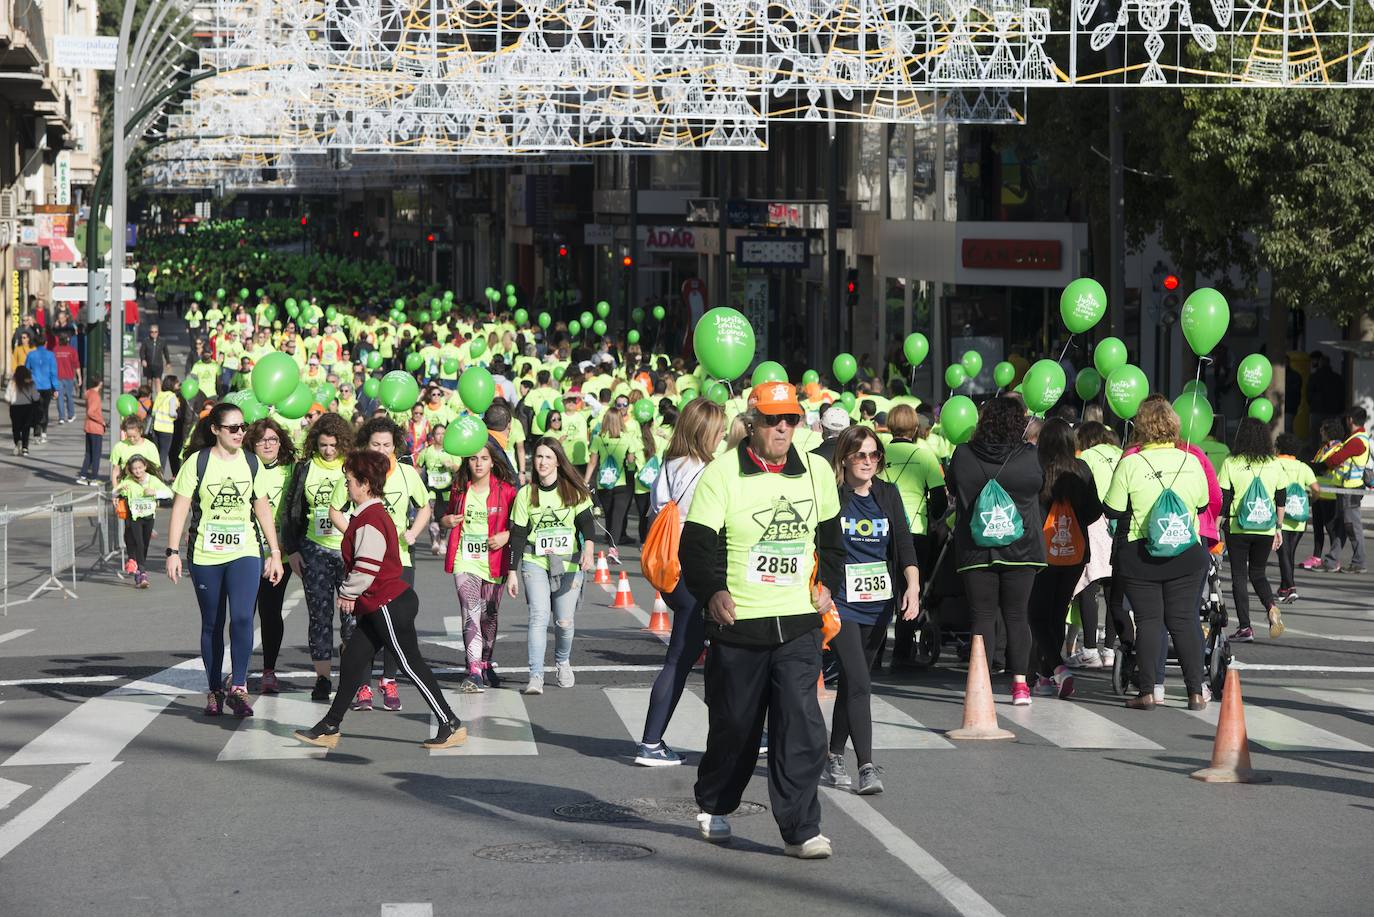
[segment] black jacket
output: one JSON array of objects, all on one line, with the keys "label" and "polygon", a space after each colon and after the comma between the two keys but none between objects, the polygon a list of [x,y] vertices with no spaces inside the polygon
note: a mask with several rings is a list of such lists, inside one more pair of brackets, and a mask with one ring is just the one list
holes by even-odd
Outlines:
[{"label": "black jacket", "polygon": [[[953,532],[956,570],[989,566],[993,564],[1046,564],[1042,531],[1045,516],[1038,499],[1043,483],[1043,472],[1034,446],[1026,443],[1005,444],[989,447],[974,441],[956,448],[946,470],[946,485],[955,506],[956,520]],[[1022,518],[1023,534],[1017,541],[1003,547],[984,548],[974,544],[970,527],[974,506],[985,485],[994,477],[1013,500]]]},{"label": "black jacket", "polygon": [[303,459],[296,464],[292,470],[281,504],[279,541],[284,556],[298,553],[309,529],[310,519],[309,509],[306,504],[304,487],[311,459]]},{"label": "black jacket", "polygon": [[1084,562],[1090,558],[1091,546],[1088,537],[1088,527],[1104,515],[1104,508],[1098,496],[1091,470],[1082,459],[1075,459],[1074,472],[1062,474],[1051,486],[1049,497],[1040,501],[1042,520],[1052,505],[1061,500],[1067,500],[1077,518],[1085,547]]},{"label": "black jacket", "polygon": [[[876,477],[872,482],[870,495],[890,522],[891,526],[887,561],[894,585],[894,592],[900,592],[904,587],[904,568],[918,566],[916,553],[903,501],[896,486]],[[844,483],[839,490],[841,514],[855,491]]]}]

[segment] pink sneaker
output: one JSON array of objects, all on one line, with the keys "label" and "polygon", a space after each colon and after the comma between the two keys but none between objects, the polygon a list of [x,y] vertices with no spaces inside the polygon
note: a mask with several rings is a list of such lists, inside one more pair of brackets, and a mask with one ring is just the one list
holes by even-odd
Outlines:
[{"label": "pink sneaker", "polygon": [[383,697],[383,705],[386,710],[395,712],[400,711],[402,707],[396,682],[393,680],[381,682],[380,686]]},{"label": "pink sneaker", "polygon": [[136,561],[132,558],[127,558],[124,565],[124,572],[131,575],[138,572],[138,566]]},{"label": "pink sneaker", "polygon": [[1024,682],[1013,682],[1012,687],[1012,704],[1016,706],[1029,706],[1031,703],[1031,694],[1029,685]]},{"label": "pink sneaker", "polygon": [[1310,570],[1321,565],[1321,559],[1314,554],[1302,562],[1300,566],[1304,569]]},{"label": "pink sneaker", "polygon": [[366,684],[359,688],[351,705],[351,709],[355,711],[369,711],[373,709],[373,693],[369,685]]},{"label": "pink sneaker", "polygon": [[267,695],[275,695],[279,693],[279,684],[277,676],[273,670],[265,670],[260,680],[260,693]]},{"label": "pink sneaker", "polygon": [[1060,665],[1054,671],[1052,682],[1056,687],[1056,694],[1059,699],[1068,699],[1074,694],[1074,677],[1065,665]]}]

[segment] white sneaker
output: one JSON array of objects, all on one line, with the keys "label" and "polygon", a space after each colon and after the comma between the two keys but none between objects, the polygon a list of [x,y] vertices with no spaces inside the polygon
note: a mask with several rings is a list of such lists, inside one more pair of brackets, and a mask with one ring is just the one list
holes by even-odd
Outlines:
[{"label": "white sneaker", "polygon": [[719,844],[729,841],[732,835],[731,828],[726,817],[702,812],[696,816],[701,837],[708,842]]},{"label": "white sneaker", "polygon": [[830,840],[823,835],[819,834],[800,844],[786,844],[784,848],[785,855],[802,859],[818,859],[829,858],[833,852]]},{"label": "white sneaker", "polygon": [[1156,704],[1163,704],[1165,699],[1165,689],[1163,685],[1154,685],[1153,694]]},{"label": "white sneaker", "polygon": [[1061,648],[1063,657],[1068,657],[1075,654],[1082,632],[1081,627],[1074,625],[1070,625],[1067,630],[1065,640]]},{"label": "white sneaker", "polygon": [[572,688],[575,684],[575,675],[570,662],[562,662],[556,664],[555,668],[556,682],[560,688]]},{"label": "white sneaker", "polygon": [[1208,683],[1203,683],[1201,693],[1205,702],[1211,703],[1213,699],[1212,689]]},{"label": "white sneaker", "polygon": [[1103,667],[1110,667],[1114,665],[1116,656],[1114,649],[1103,646],[1098,650]]},{"label": "white sneaker", "polygon": [[1070,668],[1093,669],[1099,669],[1103,667],[1103,660],[1097,648],[1084,648],[1066,658],[1066,665]]},{"label": "white sneaker", "polygon": [[544,678],[542,674],[539,675],[530,675],[527,685],[519,692],[523,695],[542,695],[543,691]]}]

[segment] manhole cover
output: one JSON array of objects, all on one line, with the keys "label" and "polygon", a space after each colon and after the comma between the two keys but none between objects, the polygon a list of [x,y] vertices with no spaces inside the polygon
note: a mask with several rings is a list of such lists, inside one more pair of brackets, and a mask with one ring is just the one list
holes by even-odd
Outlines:
[{"label": "manhole cover", "polygon": [[[693,798],[685,797],[668,798],[638,798],[619,800],[585,802],[555,807],[555,814],[568,819],[595,822],[664,821],[692,821],[701,809]],[[760,814],[768,810],[762,804],[744,801],[730,817],[744,817]]]},{"label": "manhole cover", "polygon": [[479,849],[474,855],[481,858],[498,861],[541,864],[609,862],[634,860],[650,856],[654,852],[651,848],[634,844],[591,842],[541,842],[494,846]]}]

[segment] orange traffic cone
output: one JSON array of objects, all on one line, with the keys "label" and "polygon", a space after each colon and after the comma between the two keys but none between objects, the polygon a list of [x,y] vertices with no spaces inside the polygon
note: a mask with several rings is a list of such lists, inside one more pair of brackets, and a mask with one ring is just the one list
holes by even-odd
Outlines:
[{"label": "orange traffic cone", "polygon": [[1014,733],[998,728],[985,649],[982,636],[974,634],[970,653],[962,728],[947,732],[947,737],[953,739],[982,740],[996,740],[1015,739]]},{"label": "orange traffic cone", "polygon": [[633,597],[630,588],[626,572],[622,570],[619,579],[613,604],[614,608],[627,608],[634,605]]},{"label": "orange traffic cone", "polygon": [[835,692],[826,687],[823,673],[818,675],[817,691],[818,699],[825,700],[835,697]]},{"label": "orange traffic cone", "polygon": [[668,613],[668,609],[659,592],[655,592],[655,599],[646,631],[658,635],[671,635],[671,626]]},{"label": "orange traffic cone", "polygon": [[605,552],[601,551],[598,557],[595,570],[594,583],[600,585],[609,585],[611,581]]},{"label": "orange traffic cone", "polygon": [[1221,707],[1210,766],[1192,773],[1191,777],[1202,782],[1221,783],[1268,783],[1271,778],[1256,774],[1251,768],[1240,683],[1239,670],[1229,667],[1225,680]]}]

